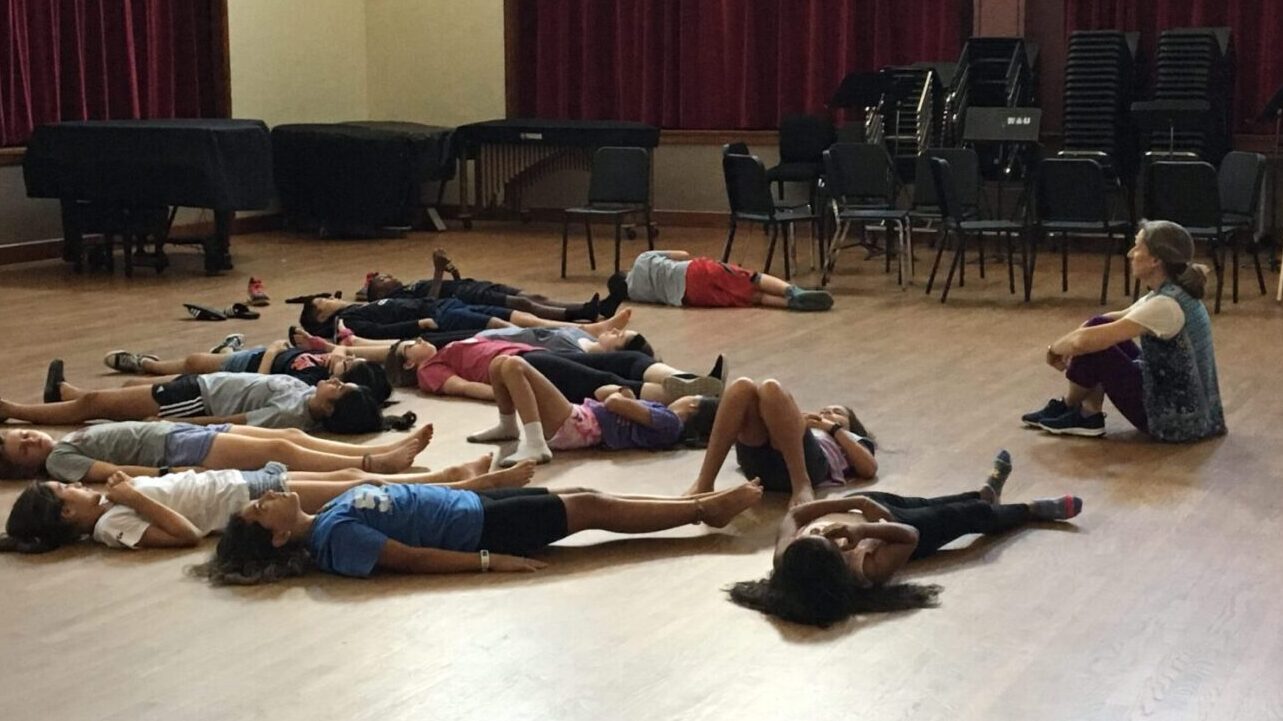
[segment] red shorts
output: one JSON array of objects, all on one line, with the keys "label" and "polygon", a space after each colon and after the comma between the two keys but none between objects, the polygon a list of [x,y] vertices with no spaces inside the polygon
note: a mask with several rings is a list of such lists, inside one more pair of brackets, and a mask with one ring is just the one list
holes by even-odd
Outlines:
[{"label": "red shorts", "polygon": [[754,297],[758,292],[755,282],[756,273],[735,265],[722,263],[708,258],[699,257],[692,260],[687,268],[684,305],[695,307],[752,307]]}]

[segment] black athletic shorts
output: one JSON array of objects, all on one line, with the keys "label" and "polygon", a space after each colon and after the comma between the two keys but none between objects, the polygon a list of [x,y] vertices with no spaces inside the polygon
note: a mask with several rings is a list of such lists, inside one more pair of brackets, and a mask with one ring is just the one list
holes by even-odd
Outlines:
[{"label": "black athletic shorts", "polygon": [[565,505],[559,496],[552,494],[545,488],[510,488],[473,491],[480,496],[484,515],[483,526],[479,548],[495,553],[514,555],[527,555],[569,535]]},{"label": "black athletic shorts", "polygon": [[[768,444],[761,446],[751,446],[737,442],[735,447],[737,459],[746,478],[759,478],[765,490],[785,492],[791,492],[792,486],[784,457],[779,451]],[[823,482],[829,477],[829,466],[817,440],[809,429],[803,429],[802,445],[808,475],[813,486]]]},{"label": "black athletic shorts", "polygon": [[472,305],[476,305],[506,307],[507,297],[519,295],[521,290],[510,286],[486,281],[481,281],[468,278],[455,281],[444,281],[442,285],[441,298],[452,297]]},{"label": "black athletic shorts", "polygon": [[152,385],[152,396],[159,407],[158,417],[169,419],[205,416],[209,414],[206,409],[196,375],[185,374],[165,383]]}]

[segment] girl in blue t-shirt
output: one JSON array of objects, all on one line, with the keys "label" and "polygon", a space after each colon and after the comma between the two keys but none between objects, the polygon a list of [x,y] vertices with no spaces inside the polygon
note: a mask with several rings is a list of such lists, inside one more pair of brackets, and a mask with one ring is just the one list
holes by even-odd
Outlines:
[{"label": "girl in blue t-shirt", "polygon": [[525,460],[545,463],[551,460],[552,451],[603,446],[610,449],[666,449],[678,444],[688,432],[685,426],[703,424],[711,428],[712,416],[698,414],[699,406],[681,398],[668,405],[652,401],[638,400],[629,389],[606,385],[597,390],[597,399],[586,399],[583,403],[572,404],[550,380],[520,356],[500,356],[491,361],[489,379],[499,409],[499,423],[495,427],[468,437],[469,442],[480,443],[521,439],[515,454],[500,460],[500,465],[509,466]]},{"label": "girl in blue t-shirt", "polygon": [[605,530],[620,533],[646,533],[698,522],[719,528],[761,499],[762,488],[752,481],[727,491],[683,497],[640,497],[618,496],[582,489],[520,488],[474,491],[410,485],[360,486],[343,493],[315,515],[303,512],[297,493],[267,492],[231,519],[212,559],[196,570],[216,583],[254,584],[302,574],[312,567],[345,576],[366,577],[377,569],[406,573],[440,573],[490,571],[531,572],[547,564],[526,556],[564,537],[585,530]]}]

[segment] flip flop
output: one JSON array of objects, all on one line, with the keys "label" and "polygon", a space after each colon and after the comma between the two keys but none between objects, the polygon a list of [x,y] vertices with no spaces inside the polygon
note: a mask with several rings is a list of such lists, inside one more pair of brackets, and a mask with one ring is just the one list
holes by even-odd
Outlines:
[{"label": "flip flop", "polygon": [[223,311],[226,317],[241,319],[258,319],[261,314],[251,309],[247,304],[238,302],[233,304]]},{"label": "flip flop", "polygon": [[60,359],[54,359],[48,366],[46,378],[43,393],[43,403],[53,403],[62,401],[60,385],[65,381],[64,370],[64,362]]},{"label": "flip flop", "polygon": [[196,320],[209,321],[224,321],[228,318],[223,312],[208,306],[188,303],[183,303],[184,306],[192,317]]}]

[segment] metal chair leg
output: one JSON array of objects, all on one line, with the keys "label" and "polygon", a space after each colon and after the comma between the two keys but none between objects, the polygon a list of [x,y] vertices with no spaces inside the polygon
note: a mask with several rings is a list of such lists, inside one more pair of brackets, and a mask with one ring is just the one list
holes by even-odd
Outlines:
[{"label": "metal chair leg", "polygon": [[764,266],[764,272],[769,274],[773,259],[778,233],[778,225],[774,224],[768,224],[767,231],[769,235],[768,248]]},{"label": "metal chair leg", "polygon": [[948,227],[942,224],[936,237],[937,252],[929,275],[928,282],[925,289],[925,294],[930,294],[939,266],[944,250],[948,236],[950,233]]},{"label": "metal chair leg", "polygon": [[595,256],[592,233],[591,222],[586,220],[585,225],[586,236],[590,262],[590,269],[594,271],[596,270]]},{"label": "metal chair leg", "polygon": [[1114,253],[1113,246],[1113,236],[1112,231],[1107,230],[1107,238],[1104,269],[1102,278],[1101,295],[1100,301],[1101,305],[1105,305],[1107,301],[1108,284],[1111,267],[1112,257]]},{"label": "metal chair leg", "polygon": [[1239,300],[1238,294],[1239,282],[1239,244],[1238,240],[1241,234],[1237,233],[1231,232],[1229,243],[1231,248],[1232,264],[1232,303],[1237,304]]},{"label": "metal chair leg", "polygon": [[737,226],[733,215],[730,220],[728,237],[727,238],[721,260],[721,262],[725,263],[729,262],[733,242],[736,232]]},{"label": "metal chair leg", "polygon": [[1062,276],[1062,293],[1067,292],[1068,288],[1067,271],[1067,265],[1068,233],[1062,233],[1061,242]]},{"label": "metal chair leg", "polygon": [[1015,294],[1014,269],[1014,250],[1011,232],[1009,231],[1003,233],[1006,242],[1009,285],[1009,294]]},{"label": "metal chair leg", "polygon": [[[964,252],[967,240],[967,235],[960,230],[956,233],[958,246],[949,270],[944,287],[942,291],[941,303],[945,302],[951,286],[955,270],[965,263],[964,258]],[[962,275],[959,271],[960,287],[962,286],[961,279]]]},{"label": "metal chair leg", "polygon": [[563,227],[561,257],[560,277],[565,280],[567,273],[568,239],[569,215],[563,217]]},{"label": "metal chair leg", "polygon": [[620,266],[622,217],[617,215],[615,219],[614,230],[614,273],[620,273]]}]

